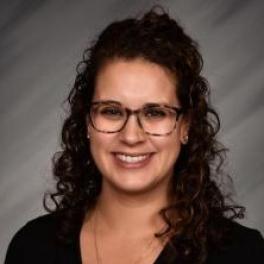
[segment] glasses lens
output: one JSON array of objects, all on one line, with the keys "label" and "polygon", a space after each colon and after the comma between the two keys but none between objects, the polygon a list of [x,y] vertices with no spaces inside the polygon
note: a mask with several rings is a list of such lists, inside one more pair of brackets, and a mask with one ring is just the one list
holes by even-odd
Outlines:
[{"label": "glasses lens", "polygon": [[94,104],[91,109],[91,116],[92,122],[95,128],[100,131],[105,132],[115,132],[120,130],[124,123],[126,118],[126,111],[120,106],[108,104],[101,103],[99,104]]},{"label": "glasses lens", "polygon": [[144,108],[141,112],[140,119],[143,127],[145,131],[146,132],[150,134],[164,135],[170,133],[175,127],[176,123],[176,119],[177,113],[172,109],[168,107],[164,107],[159,106],[155,107],[148,107]]}]

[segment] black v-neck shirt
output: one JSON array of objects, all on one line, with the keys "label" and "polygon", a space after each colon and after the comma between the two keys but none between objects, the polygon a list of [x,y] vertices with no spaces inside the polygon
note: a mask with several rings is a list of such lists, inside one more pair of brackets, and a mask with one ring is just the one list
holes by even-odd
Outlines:
[{"label": "black v-neck shirt", "polygon": [[[73,264],[81,264],[81,257],[79,239],[79,231],[72,243],[64,244],[59,243],[56,237],[56,217],[53,215],[44,215],[29,222],[16,233],[9,245],[5,260],[5,264]],[[260,233],[256,230],[245,227],[237,223],[233,222],[232,225],[232,235],[230,245],[223,251],[219,251],[210,252],[206,263],[210,264],[231,263],[264,263],[264,240]],[[149,264],[167,264],[169,263],[166,256],[170,248],[167,244],[154,263]]]}]

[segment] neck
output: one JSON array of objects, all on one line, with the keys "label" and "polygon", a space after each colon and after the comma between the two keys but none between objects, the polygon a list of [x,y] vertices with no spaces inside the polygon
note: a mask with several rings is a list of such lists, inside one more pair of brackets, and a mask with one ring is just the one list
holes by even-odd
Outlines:
[{"label": "neck", "polygon": [[145,192],[142,194],[134,194],[121,192],[103,185],[102,191],[100,195],[95,209],[97,221],[99,221],[101,231],[112,232],[116,235],[139,234],[145,234],[159,232],[165,227],[164,221],[159,213],[160,210],[168,205],[167,191],[159,192],[161,191]]}]

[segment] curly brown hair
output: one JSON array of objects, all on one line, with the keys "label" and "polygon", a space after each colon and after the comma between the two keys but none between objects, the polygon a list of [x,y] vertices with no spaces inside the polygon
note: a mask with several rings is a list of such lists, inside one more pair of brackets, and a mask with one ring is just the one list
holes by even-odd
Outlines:
[{"label": "curly brown hair", "polygon": [[139,58],[155,63],[169,70],[178,80],[177,90],[175,90],[183,108],[190,121],[188,144],[183,146],[179,157],[175,165],[170,192],[171,202],[169,207],[162,209],[160,213],[168,226],[167,231],[155,235],[159,237],[169,236],[174,238],[170,242],[180,263],[187,263],[191,261],[195,263],[203,263],[206,258],[211,247],[215,247],[221,244],[225,235],[226,219],[243,217],[244,208],[233,204],[219,187],[224,175],[222,168],[226,150],[215,138],[220,126],[219,116],[210,105],[209,98],[209,87],[207,81],[201,74],[203,62],[197,43],[186,34],[180,25],[163,10],[155,7],[141,17],[127,19],[110,24],[100,35],[97,40],[84,53],[83,58],[77,69],[77,76],[73,87],[68,97],[70,112],[64,123],[62,131],[62,150],[54,155],[53,161],[55,178],[57,182],[56,191],[49,196],[55,204],[55,208],[49,208],[44,198],[44,205],[49,212],[54,211],[63,213],[61,234],[66,238],[70,238],[72,233],[80,227],[86,212],[94,206],[101,190],[101,175],[92,158],[87,137],[87,125],[86,120],[95,87],[95,80],[98,72],[107,62],[117,58],[128,60]]}]

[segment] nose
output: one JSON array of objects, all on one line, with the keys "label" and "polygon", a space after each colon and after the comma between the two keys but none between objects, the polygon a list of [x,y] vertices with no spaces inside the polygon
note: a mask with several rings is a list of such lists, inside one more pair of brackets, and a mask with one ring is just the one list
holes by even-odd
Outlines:
[{"label": "nose", "polygon": [[130,115],[125,126],[120,132],[120,137],[123,142],[129,145],[135,145],[139,143],[144,142],[146,139],[146,135],[142,128],[141,127],[138,120],[137,115],[133,114],[131,115]]}]

